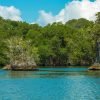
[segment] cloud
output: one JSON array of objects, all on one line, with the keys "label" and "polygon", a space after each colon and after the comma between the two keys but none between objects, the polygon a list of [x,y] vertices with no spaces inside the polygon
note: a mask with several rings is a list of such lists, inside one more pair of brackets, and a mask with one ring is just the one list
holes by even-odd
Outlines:
[{"label": "cloud", "polygon": [[21,21],[22,20],[20,10],[19,10],[13,6],[8,7],[6,6],[0,6],[0,16],[4,18],[4,19],[8,19],[16,21]]},{"label": "cloud", "polygon": [[68,21],[68,20],[81,18],[85,18],[89,20],[94,20],[96,19],[95,14],[98,12],[100,12],[100,0],[96,0],[93,2],[92,2],[89,0],[83,0],[81,1],[77,0],[73,0],[73,1],[65,5],[65,6],[61,11],[60,10],[58,14],[54,16],[52,13],[53,12],[50,12],[48,13],[43,10],[42,9],[39,13],[39,17],[36,22],[40,24],[41,25],[48,25],[46,24],[56,22],[60,22],[64,23]]}]

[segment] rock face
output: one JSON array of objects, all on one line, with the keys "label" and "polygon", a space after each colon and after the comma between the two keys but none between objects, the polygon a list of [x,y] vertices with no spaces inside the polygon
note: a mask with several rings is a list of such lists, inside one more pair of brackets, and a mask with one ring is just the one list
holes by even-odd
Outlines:
[{"label": "rock face", "polygon": [[2,68],[5,70],[11,70],[11,65],[7,65]]},{"label": "rock face", "polygon": [[26,41],[22,38],[24,37],[17,37],[15,36],[10,38],[6,41],[6,45],[8,49],[7,50],[5,53],[7,57],[8,59],[9,57],[9,65],[6,66],[2,69],[11,70],[26,71],[30,71],[37,70],[36,65],[37,60],[38,62],[38,49],[35,47],[31,45],[31,41],[30,40],[26,40]]},{"label": "rock face", "polygon": [[7,70],[20,71],[35,71],[39,69],[35,66],[15,66],[7,65],[2,69]]},{"label": "rock face", "polygon": [[87,69],[91,70],[100,70],[100,64],[99,63],[96,63]]}]

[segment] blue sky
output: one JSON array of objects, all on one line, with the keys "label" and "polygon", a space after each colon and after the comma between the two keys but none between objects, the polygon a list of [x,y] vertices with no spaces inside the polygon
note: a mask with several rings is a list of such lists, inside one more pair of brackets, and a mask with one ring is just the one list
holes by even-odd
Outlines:
[{"label": "blue sky", "polygon": [[[13,11],[18,18],[18,14],[20,16],[22,20],[30,23],[39,22],[37,23],[46,24],[50,22],[59,21],[60,21],[64,22],[70,19],[83,17],[88,19],[90,18],[91,20],[92,16],[92,12],[94,14],[96,12],[100,11],[100,6],[99,8],[100,0],[77,0],[76,1],[72,0],[0,0],[0,6],[3,7],[3,11],[1,7],[0,11],[1,9],[2,13],[1,12],[0,14],[1,16],[7,19],[7,14],[9,14],[8,20],[9,19],[15,19],[13,18],[15,17],[11,18],[13,17],[10,18],[10,12],[12,16],[13,16],[11,11],[7,12],[8,11],[7,8],[8,6],[8,8],[12,6],[16,9],[18,9],[20,11],[21,15],[17,13],[15,13],[16,11],[15,12]],[[83,9],[83,14],[80,15],[82,9]],[[89,11],[89,14],[88,14],[84,12]],[[80,9],[83,4],[84,6],[82,7],[84,8]],[[3,13],[4,11],[6,14]],[[64,11],[61,10],[65,9],[64,10]],[[75,15],[75,17],[72,16]],[[91,1],[92,1],[92,5],[91,2]],[[6,11],[5,9],[6,6]],[[70,5],[67,5],[68,4]]]},{"label": "blue sky", "polygon": [[14,6],[20,10],[21,12],[22,19],[28,22],[33,22],[31,21],[36,20],[37,16],[38,17],[40,9],[41,10],[45,10],[47,12],[52,12],[55,16],[63,7],[64,9],[65,4],[73,0],[0,0],[0,5],[5,6]]}]

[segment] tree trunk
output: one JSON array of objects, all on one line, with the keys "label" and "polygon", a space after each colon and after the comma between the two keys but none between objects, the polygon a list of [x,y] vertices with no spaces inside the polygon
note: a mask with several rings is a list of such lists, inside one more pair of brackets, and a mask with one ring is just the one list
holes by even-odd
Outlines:
[{"label": "tree trunk", "polygon": [[99,63],[100,65],[100,41],[97,41],[96,44],[96,63]]},{"label": "tree trunk", "polygon": [[90,70],[100,70],[100,41],[97,41],[96,44],[96,60],[94,64],[88,69]]}]

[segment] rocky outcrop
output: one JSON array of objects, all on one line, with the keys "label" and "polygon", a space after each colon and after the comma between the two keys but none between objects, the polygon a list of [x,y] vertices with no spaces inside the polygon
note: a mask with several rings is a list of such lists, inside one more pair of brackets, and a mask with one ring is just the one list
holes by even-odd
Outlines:
[{"label": "rocky outcrop", "polygon": [[23,37],[19,37],[15,36],[13,37],[12,37],[6,40],[6,45],[8,49],[5,52],[6,55],[9,60],[9,65],[5,66],[3,69],[7,70],[26,71],[30,71],[37,70],[36,66],[36,62],[39,60],[38,57],[38,49],[35,47],[31,45],[31,41],[29,40],[24,40]]},{"label": "rocky outcrop", "polygon": [[100,64],[99,63],[96,63],[87,69],[91,70],[100,70]]},{"label": "rocky outcrop", "polygon": [[35,66],[17,66],[5,65],[7,66],[3,66],[5,67],[2,69],[7,70],[20,71],[35,71],[39,69]]},{"label": "rocky outcrop", "polygon": [[5,70],[11,70],[11,65],[7,65],[2,68]]}]

